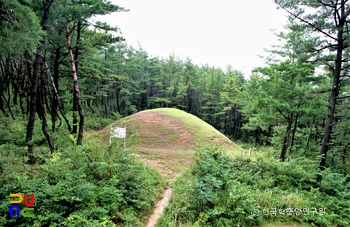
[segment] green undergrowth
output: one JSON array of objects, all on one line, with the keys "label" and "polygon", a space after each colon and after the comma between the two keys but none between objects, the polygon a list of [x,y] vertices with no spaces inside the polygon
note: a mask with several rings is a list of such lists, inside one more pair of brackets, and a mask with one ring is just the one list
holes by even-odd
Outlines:
[{"label": "green undergrowth", "polygon": [[[132,150],[122,148],[122,141],[116,140],[111,145],[102,142],[97,139],[84,139],[84,146],[77,146],[73,143],[77,140],[62,128],[52,134],[55,142],[56,152],[51,154],[46,145],[41,145],[42,141],[37,139],[42,136],[36,136],[34,147],[34,153],[36,157],[36,165],[27,165],[26,147],[21,145],[21,138],[11,132],[7,133],[3,127],[1,132],[8,135],[0,146],[0,226],[84,226],[143,226],[156,201],[161,197],[163,191],[166,186],[166,182],[159,172],[144,165],[132,155]],[[35,218],[30,218],[23,217],[15,218],[9,218],[9,194],[18,193],[22,195],[26,193],[35,195]],[[19,207],[24,208],[23,202]],[[21,124],[14,127],[21,128]]]},{"label": "green undergrowth", "polygon": [[[163,217],[158,221],[157,227],[175,226],[266,226],[270,223],[293,223],[287,226],[350,226],[349,216],[350,212],[350,184],[342,175],[333,173],[326,170],[320,173],[316,170],[317,163],[303,158],[296,158],[282,163],[273,158],[259,157],[255,159],[240,157],[233,159],[218,147],[207,147],[196,151],[194,163],[190,170],[178,177],[174,184],[173,195]],[[317,182],[318,175],[322,177],[322,182]]]},{"label": "green undergrowth", "polygon": [[114,122],[116,120],[109,118],[102,118],[96,114],[94,114],[87,112],[85,117],[84,128],[86,130],[100,130],[104,128],[105,126],[110,124]]}]

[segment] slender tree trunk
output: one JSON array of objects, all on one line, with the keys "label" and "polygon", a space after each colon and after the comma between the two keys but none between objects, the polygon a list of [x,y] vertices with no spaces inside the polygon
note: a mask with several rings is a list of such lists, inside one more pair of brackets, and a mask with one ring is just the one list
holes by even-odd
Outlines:
[{"label": "slender tree trunk", "polygon": [[26,82],[25,80],[27,76],[26,73],[26,64],[25,60],[21,63],[22,65],[22,71],[23,69],[22,73],[23,77],[22,76],[20,87],[19,102],[21,110],[22,115],[24,116],[25,114],[23,103],[23,98],[25,98]]},{"label": "slender tree trunk", "polygon": [[88,107],[89,107],[93,114],[95,114],[95,112],[93,108],[91,106],[91,100],[90,99],[86,101],[88,102],[86,102]]},{"label": "slender tree trunk", "polygon": [[335,113],[336,100],[339,94],[340,84],[340,80],[342,64],[342,58],[344,47],[344,40],[343,35],[344,31],[343,31],[346,18],[345,11],[345,2],[346,1],[342,0],[340,10],[340,18],[338,27],[337,42],[337,50],[335,62],[335,69],[333,75],[333,80],[331,94],[329,99],[328,110],[324,130],[323,138],[321,147],[320,152],[321,157],[319,165],[319,170],[324,170],[326,162],[327,154],[331,137],[330,135],[332,132],[332,125]]},{"label": "slender tree trunk", "polygon": [[[314,117],[312,122],[311,125],[310,133],[309,134],[306,145],[304,152],[304,155],[306,155],[307,150],[309,146],[310,140],[312,136],[314,123],[316,118],[317,117]],[[317,128],[316,124],[315,127]]]},{"label": "slender tree trunk", "polygon": [[12,111],[10,103],[11,99],[11,89],[10,91],[11,83],[11,79],[13,76],[10,69],[10,62],[8,59],[5,64],[5,74],[6,74],[8,79],[7,92],[7,97],[8,95],[7,100],[4,95],[4,97],[7,105],[8,112],[9,112],[12,119],[15,119],[13,114]]},{"label": "slender tree trunk", "polygon": [[78,109],[77,105],[78,106],[77,102],[76,97],[77,96],[75,88],[73,86],[73,116],[72,114],[73,120],[73,125],[71,133],[75,135],[76,134],[77,134],[78,127],[78,123],[77,114]]},{"label": "slender tree trunk", "polygon": [[23,104],[23,100],[22,100],[24,96],[25,98],[25,95],[21,92],[19,96],[19,103],[22,115],[24,116],[25,114],[25,112]]},{"label": "slender tree trunk", "polygon": [[0,59],[2,64],[1,65],[0,70],[1,68],[1,75],[3,76],[0,76],[0,109],[3,113],[6,117],[7,115],[6,110],[4,108],[4,88],[3,90],[5,84],[5,80],[4,63],[3,65],[4,61],[1,59]]},{"label": "slender tree trunk", "polygon": [[11,118],[15,120],[15,118],[12,112],[11,106],[10,103],[11,97],[10,86],[9,84],[7,91],[8,89],[8,95],[7,104],[8,110],[11,116]]},{"label": "slender tree trunk", "polygon": [[51,153],[55,152],[54,151],[54,144],[52,139],[47,131],[47,124],[46,115],[44,107],[44,100],[45,94],[43,93],[44,87],[42,79],[40,82],[39,80],[38,94],[37,99],[38,97],[37,104],[37,112],[42,122],[42,131],[48,142],[48,144],[50,148]]},{"label": "slender tree trunk", "polygon": [[[78,110],[78,102],[77,98],[76,89],[73,89],[73,129],[72,133],[75,134],[77,134],[78,123],[77,114],[76,114]],[[75,49],[75,62],[74,60],[75,68],[76,72],[78,72],[79,64],[79,55],[80,41],[82,25],[81,21],[78,21],[77,30],[77,43]]]},{"label": "slender tree trunk", "polygon": [[105,116],[105,118],[108,118],[109,117],[108,104],[108,97],[104,97],[105,101],[104,102]]},{"label": "slender tree trunk", "polygon": [[120,88],[119,90],[118,86],[117,84],[116,93],[116,101],[118,113],[121,114],[120,99]]},{"label": "slender tree trunk", "polygon": [[272,125],[269,125],[268,127],[267,138],[266,142],[266,146],[270,146],[271,144],[270,137],[271,139],[272,131]]},{"label": "slender tree trunk", "polygon": [[255,136],[255,142],[257,146],[259,143],[259,130],[257,129],[254,130]]},{"label": "slender tree trunk", "polygon": [[280,159],[283,163],[285,160],[285,159],[287,151],[289,145],[289,141],[288,139],[291,129],[293,121],[293,116],[290,116],[289,120],[288,118],[288,122],[287,129],[286,130],[284,139],[282,148],[280,156]]},{"label": "slender tree trunk", "polygon": [[71,64],[72,68],[74,85],[75,97],[73,98],[77,100],[77,104],[79,116],[80,117],[79,126],[79,130],[78,134],[77,145],[82,145],[83,134],[84,120],[84,116],[82,108],[82,103],[81,103],[79,87],[78,82],[78,77],[77,72],[75,67],[75,63],[70,40],[68,26],[68,22],[65,26],[66,31],[66,35]]},{"label": "slender tree trunk", "polygon": [[[291,145],[290,147],[292,148],[294,144],[296,131],[297,127],[298,117],[299,119],[299,114],[297,114],[294,121],[294,124],[292,132]],[[300,106],[301,105],[298,105],[298,109]]]},{"label": "slender tree trunk", "polygon": [[3,91],[1,85],[0,86],[0,109],[6,117],[7,115],[7,114],[4,108],[3,95]]},{"label": "slender tree trunk", "polygon": [[[37,102],[37,98],[38,84],[40,73],[40,66],[43,58],[42,53],[44,48],[45,42],[45,37],[43,37],[39,46],[36,51],[36,54],[34,64],[34,68],[33,77],[31,83],[31,91],[29,107],[29,117],[27,126],[26,137],[26,143],[28,147],[28,151],[27,154],[29,159],[29,163],[34,163],[33,145],[32,143],[34,127],[36,111]],[[42,29],[45,31],[47,28],[47,24],[49,12],[49,9],[51,5],[54,0],[45,0],[44,7],[44,11],[41,23]]]},{"label": "slender tree trunk", "polygon": [[[14,78],[13,81],[12,85],[13,91],[13,98],[12,98],[14,106],[18,105],[18,101],[19,87],[18,83],[20,82],[19,79],[20,78]],[[18,77],[18,74],[17,75]]]},{"label": "slender tree trunk", "polygon": [[[53,80],[54,92],[52,95],[52,118],[51,116],[52,122],[52,131],[55,131],[57,118],[58,118],[58,111],[57,113],[58,107],[58,102],[57,98],[58,92],[57,94],[59,83],[58,84],[59,77],[58,79],[59,73],[59,64],[60,52],[60,48],[56,48],[55,51],[54,65],[53,76]],[[47,63],[46,65],[47,73],[49,73]],[[47,75],[51,78],[52,80],[51,75]]]},{"label": "slender tree trunk", "polygon": [[26,59],[26,68],[25,81],[26,103],[26,114],[28,117],[30,110],[30,98],[29,100],[31,89],[31,80],[32,76],[31,74],[32,70],[31,68],[30,57],[29,53],[25,53]]},{"label": "slender tree trunk", "polygon": [[[48,76],[51,80],[54,92],[55,98],[56,96],[55,100],[57,101],[57,106],[60,111],[60,112],[64,119],[67,125],[69,132],[73,131],[72,130],[72,128],[70,124],[68,119],[66,117],[64,113],[62,108],[62,104],[60,102],[58,91],[56,87],[55,81],[52,77],[48,66],[45,62],[46,70]],[[59,115],[57,113],[57,108],[56,111],[55,109],[57,116],[55,117],[59,118]]]}]

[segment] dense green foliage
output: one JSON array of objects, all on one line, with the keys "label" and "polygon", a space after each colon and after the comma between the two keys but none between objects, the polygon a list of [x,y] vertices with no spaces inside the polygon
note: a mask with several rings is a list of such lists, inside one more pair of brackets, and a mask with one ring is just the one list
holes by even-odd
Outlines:
[{"label": "dense green foliage", "polygon": [[[136,160],[131,154],[131,150],[123,149],[121,144],[116,141],[109,145],[100,144],[96,139],[86,140],[84,146],[75,146],[73,137],[64,130],[52,134],[59,146],[54,154],[50,154],[47,147],[43,146],[34,150],[37,154],[36,165],[26,165],[27,158],[25,151],[21,145],[24,141],[23,135],[24,122],[10,120],[8,129],[1,128],[0,132],[4,135],[1,146],[0,163],[1,168],[0,175],[0,226],[116,226],[141,226],[154,204],[159,198],[166,183],[157,171],[145,166]],[[27,194],[35,193],[35,218],[9,218],[9,195],[14,193]],[[46,139],[42,138],[34,141],[35,144],[39,144]],[[23,203],[19,207],[24,208]]]},{"label": "dense green foliage", "polygon": [[[292,222],[303,223],[303,225],[326,226],[349,226],[350,196],[350,181],[343,176],[326,171],[321,173],[316,170],[317,163],[304,158],[294,158],[282,163],[275,159],[262,156],[255,159],[238,157],[232,159],[221,149],[212,147],[198,150],[196,155],[195,163],[189,171],[177,179],[174,186],[174,194],[165,214],[160,220],[157,226],[254,226],[264,223],[279,221],[285,223]],[[323,180],[319,184],[316,180],[318,174],[322,174]]]},{"label": "dense green foliage", "polygon": [[[53,152],[57,147],[49,132],[54,131],[64,123],[72,135],[78,134],[77,127],[83,128],[83,122],[77,118],[78,102],[72,79],[72,65],[68,53],[69,49],[73,52],[75,71],[78,76],[82,112],[90,116],[85,119],[91,122],[90,117],[113,119],[127,116],[142,110],[160,107],[176,107],[201,118],[233,139],[247,142],[257,146],[264,145],[272,145],[281,152],[279,157],[282,161],[293,153],[305,156],[309,155],[315,157],[320,153],[324,156],[325,167],[332,167],[345,174],[349,172],[349,144],[346,139],[349,134],[348,123],[349,99],[348,54],[349,30],[343,31],[343,43],[328,43],[324,36],[335,36],[342,26],[348,26],[348,4],[342,5],[343,0],[337,3],[335,8],[325,4],[313,1],[276,1],[280,7],[290,11],[290,23],[286,26],[287,32],[278,34],[281,40],[281,45],[273,47],[267,59],[268,66],[255,69],[250,78],[244,78],[242,73],[229,66],[225,69],[193,64],[190,58],[180,60],[174,53],[165,59],[151,56],[143,49],[129,46],[120,35],[118,28],[114,28],[105,23],[90,20],[93,16],[128,11],[108,1],[96,0],[83,1],[67,0],[63,1],[47,0],[49,8],[36,1],[1,1],[2,28],[0,37],[3,41],[0,54],[0,108],[1,114],[15,119],[19,116],[28,117],[28,126],[35,120],[31,110],[36,106],[36,111],[42,123],[42,131]],[[341,68],[337,90],[329,99],[334,82],[336,46],[339,46]],[[321,10],[322,18],[312,14],[301,17],[307,7]],[[341,18],[335,18],[344,25],[330,19],[333,15],[330,10],[345,10]],[[31,129],[27,126],[26,144],[31,149]],[[37,84],[38,101],[30,100],[35,92],[34,84]],[[13,40],[21,42],[18,48],[12,48]],[[71,47],[67,46],[67,38],[71,39]],[[31,33],[26,30],[30,26],[35,30]],[[67,115],[73,115],[72,121],[68,121]],[[47,124],[48,118],[45,114],[50,115],[51,123]],[[65,32],[65,25],[69,25],[68,33]],[[39,50],[45,54],[34,55]],[[10,15],[11,10],[16,14]]]},{"label": "dense green foliage", "polygon": [[[175,194],[169,209],[159,225],[164,226],[181,224],[203,226],[257,225],[266,221],[301,222],[321,226],[349,226],[349,194],[350,84],[349,60],[350,33],[349,29],[350,3],[346,0],[325,2],[317,0],[275,0],[277,6],[288,13],[289,21],[284,32],[277,34],[282,43],[273,47],[266,58],[267,66],[254,69],[251,75],[244,75],[229,65],[225,70],[207,65],[195,65],[190,58],[180,60],[174,53],[166,58],[151,56],[145,50],[128,45],[117,28],[91,19],[95,16],[128,11],[107,0],[0,0],[0,212],[0,226],[26,225],[89,226],[118,224],[128,226],[139,226],[158,196],[163,183],[158,173],[140,164],[127,152],[121,151],[119,144],[101,145],[101,137],[82,139],[87,130],[98,130],[116,120],[146,109],[162,107],[175,107],[199,117],[232,139],[241,141],[255,147],[271,146],[274,151],[270,158],[263,157],[253,161],[239,158],[233,160],[214,148],[198,153],[192,171],[180,177],[175,184]],[[16,192],[34,192],[37,199],[37,220],[8,219],[8,193]],[[274,208],[326,208],[327,216],[255,215],[257,210]]]}]

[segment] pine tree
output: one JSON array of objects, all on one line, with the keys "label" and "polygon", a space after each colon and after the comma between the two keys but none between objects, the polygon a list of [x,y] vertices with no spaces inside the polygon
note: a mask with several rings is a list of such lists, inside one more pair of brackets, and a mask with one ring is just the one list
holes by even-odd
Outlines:
[{"label": "pine tree", "polygon": [[314,53],[315,59],[328,67],[332,73],[332,80],[331,91],[329,99],[328,108],[325,124],[322,143],[320,151],[321,156],[319,167],[322,171],[325,168],[327,155],[331,141],[331,136],[336,116],[336,103],[339,96],[343,78],[347,77],[348,75],[344,73],[348,66],[344,54],[350,43],[349,33],[350,35],[349,26],[350,5],[347,0],[341,0],[325,2],[317,0],[301,0],[297,1],[285,0],[274,0],[279,6],[289,13],[290,17],[299,21],[313,36],[317,41],[317,45],[309,50]]}]

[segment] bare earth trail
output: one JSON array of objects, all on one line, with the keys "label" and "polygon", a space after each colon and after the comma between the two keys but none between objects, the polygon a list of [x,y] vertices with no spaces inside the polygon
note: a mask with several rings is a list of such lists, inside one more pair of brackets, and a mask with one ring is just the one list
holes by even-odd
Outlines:
[{"label": "bare earth trail", "polygon": [[170,116],[167,116],[157,112],[142,112],[132,116],[132,119],[139,125],[135,131],[142,144],[135,145],[139,151],[137,155],[143,160],[145,164],[160,171],[162,175],[168,178],[170,183],[170,187],[166,189],[161,200],[157,202],[153,211],[148,220],[146,227],[154,227],[157,221],[161,216],[170,199],[172,193],[171,184],[175,181],[176,177],[180,175],[182,170],[189,168],[192,159],[196,141],[190,130],[185,127],[181,120]]}]

